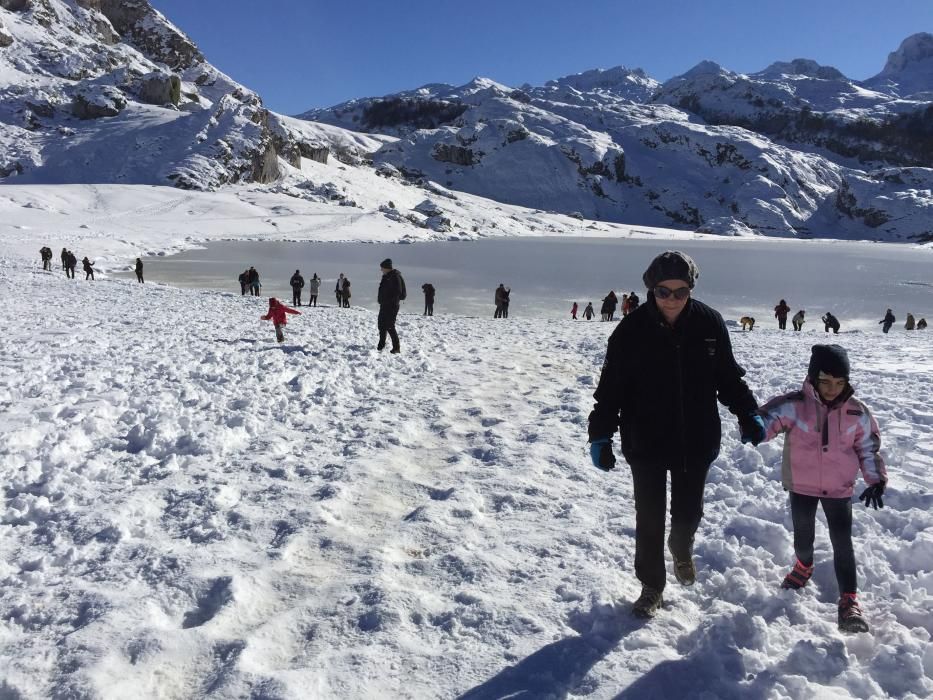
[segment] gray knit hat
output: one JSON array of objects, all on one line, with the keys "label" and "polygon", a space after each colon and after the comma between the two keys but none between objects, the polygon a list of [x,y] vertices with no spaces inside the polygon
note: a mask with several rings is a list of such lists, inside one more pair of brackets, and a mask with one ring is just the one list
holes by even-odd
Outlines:
[{"label": "gray knit hat", "polygon": [[685,253],[678,251],[666,251],[655,257],[643,275],[643,282],[650,291],[662,281],[671,279],[682,280],[692,289],[699,276],[699,269],[693,260]]}]

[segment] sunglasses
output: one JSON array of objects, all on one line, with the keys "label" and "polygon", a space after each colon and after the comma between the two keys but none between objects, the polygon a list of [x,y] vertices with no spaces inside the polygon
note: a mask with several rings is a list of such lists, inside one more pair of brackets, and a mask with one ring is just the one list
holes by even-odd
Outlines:
[{"label": "sunglasses", "polygon": [[655,297],[661,299],[667,299],[672,296],[676,299],[681,301],[687,299],[692,291],[689,286],[680,287],[675,290],[665,286],[657,285],[653,290]]}]

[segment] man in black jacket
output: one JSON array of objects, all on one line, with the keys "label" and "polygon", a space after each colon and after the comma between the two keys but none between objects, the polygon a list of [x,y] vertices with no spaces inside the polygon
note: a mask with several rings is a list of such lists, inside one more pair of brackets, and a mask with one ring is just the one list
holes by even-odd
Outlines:
[{"label": "man in black jacket", "polygon": [[305,285],[305,281],[299,270],[296,269],[295,273],[292,276],[289,283],[293,291],[293,305],[297,306],[301,306],[301,291]]},{"label": "man in black jacket", "polygon": [[401,301],[406,299],[407,294],[404,280],[398,270],[393,269],[392,260],[387,258],[380,265],[382,276],[378,290],[377,300],[380,307],[378,315],[379,342],[376,348],[381,351],[385,348],[387,334],[391,337],[392,343],[391,353],[396,354],[400,352],[400,344],[398,335],[395,328],[395,324]]},{"label": "man in black jacket", "polygon": [[755,412],[758,404],[742,377],[746,374],[734,358],[728,331],[719,312],[690,297],[699,272],[693,260],[680,251],[667,251],[654,259],[642,277],[648,290],[646,302],[623,319],[610,337],[600,380],[594,395],[596,403],[589,417],[589,434],[593,464],[606,472],[616,465],[610,441],[617,428],[621,428],[621,449],[632,471],[636,517],[635,571],[643,589],[632,610],[639,617],[652,617],[661,606],[666,580],[663,549],[665,525],[667,471],[671,474],[671,528],[668,545],[674,560],[675,578],[684,585],[694,584],[693,539],[703,514],[703,493],[708,469],[720,450],[721,430],[717,399],[738,417],[743,440],[756,444],[764,438],[764,425]]}]

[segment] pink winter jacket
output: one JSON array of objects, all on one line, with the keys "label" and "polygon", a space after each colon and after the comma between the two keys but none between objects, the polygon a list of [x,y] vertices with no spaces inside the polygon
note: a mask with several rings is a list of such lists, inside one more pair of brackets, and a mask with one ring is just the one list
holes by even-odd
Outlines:
[{"label": "pink winter jacket", "polygon": [[785,488],[794,493],[819,497],[848,498],[852,496],[857,473],[860,468],[864,481],[869,485],[888,480],[886,469],[880,453],[880,434],[878,426],[867,407],[853,396],[852,387],[847,387],[843,396],[831,408],[824,404],[808,378],[801,390],[773,398],[758,410],[766,426],[766,441],[786,432],[782,464],[782,481]]}]

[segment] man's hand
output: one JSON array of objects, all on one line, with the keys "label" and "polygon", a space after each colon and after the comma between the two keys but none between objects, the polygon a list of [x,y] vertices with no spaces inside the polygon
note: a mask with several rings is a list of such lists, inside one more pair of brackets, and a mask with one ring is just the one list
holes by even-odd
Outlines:
[{"label": "man's hand", "polygon": [[615,468],[616,460],[612,451],[611,442],[610,438],[600,438],[590,442],[590,454],[593,465],[603,471],[609,471]]},{"label": "man's hand", "polygon": [[762,418],[758,414],[754,413],[739,418],[739,423],[741,438],[741,442],[745,444],[750,442],[755,447],[764,440],[766,436],[766,429]]}]

